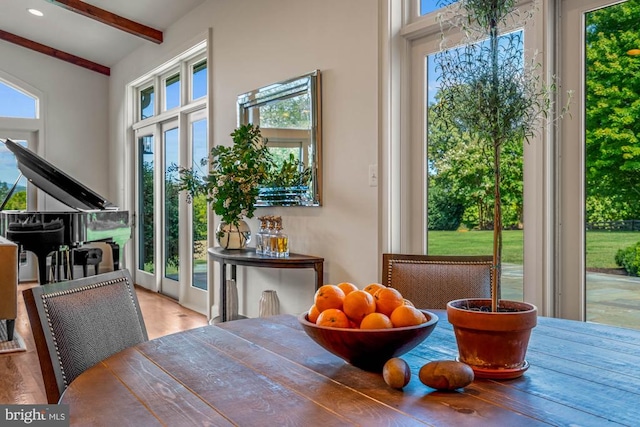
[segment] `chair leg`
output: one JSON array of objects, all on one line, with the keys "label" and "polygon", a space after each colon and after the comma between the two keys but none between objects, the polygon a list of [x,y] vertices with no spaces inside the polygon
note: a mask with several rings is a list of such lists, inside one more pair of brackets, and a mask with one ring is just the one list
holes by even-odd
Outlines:
[{"label": "chair leg", "polygon": [[46,264],[47,260],[47,256],[45,255],[43,256],[37,256],[38,261],[39,279],[40,285],[44,285],[48,283],[47,272],[47,266]]},{"label": "chair leg", "polygon": [[14,336],[15,320],[16,319],[7,319],[6,322],[6,326],[8,341],[12,341]]}]

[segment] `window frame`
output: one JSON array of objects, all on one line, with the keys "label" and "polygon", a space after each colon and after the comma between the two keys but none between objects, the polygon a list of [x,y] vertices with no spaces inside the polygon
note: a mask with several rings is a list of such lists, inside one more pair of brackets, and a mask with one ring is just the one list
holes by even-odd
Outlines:
[{"label": "window frame", "polygon": [[[412,141],[412,134],[421,135],[411,124],[411,115],[420,114],[416,109],[422,109],[416,99],[415,77],[416,70],[412,69],[412,46],[427,39],[439,40],[440,24],[437,20],[437,12],[415,18],[411,13],[418,3],[413,0],[397,1],[383,0],[380,18],[389,24],[382,27],[381,40],[387,40],[381,49],[381,104],[382,108],[381,125],[382,138],[381,155],[381,209],[382,229],[381,244],[383,252],[426,252],[426,242],[415,242],[415,235],[426,235],[426,219],[414,212],[422,209],[421,202],[415,203],[415,193],[410,190],[417,176],[421,177],[426,173],[410,163],[417,153],[410,151],[418,149]],[[524,177],[525,223],[525,272],[524,299],[537,305],[542,315],[554,313],[555,254],[553,246],[556,238],[554,174],[555,170],[553,140],[553,132],[546,129],[540,140],[525,145],[525,160]],[[536,51],[545,52],[540,59],[545,78],[549,79],[554,65],[555,10],[550,0],[543,0],[534,21],[543,21],[547,27],[535,26],[532,22],[525,30],[525,51],[532,52]],[[528,7],[535,0],[524,0],[518,3],[519,7]],[[421,188],[421,197],[426,197],[426,192]],[[421,179],[420,186],[427,181]],[[420,121],[414,117],[413,123]],[[417,226],[423,233],[416,231]]]},{"label": "window frame", "polygon": [[[179,144],[179,166],[188,166],[188,151],[186,146],[190,143],[190,117],[204,115],[210,120],[210,114],[208,106],[211,97],[208,92],[210,84],[209,66],[211,54],[208,47],[210,36],[178,55],[171,60],[128,84],[129,132],[132,159],[129,170],[132,187],[136,187],[138,176],[138,135],[153,128],[154,140],[154,162],[164,167],[164,159],[160,154],[164,147],[164,134],[161,130],[169,123],[177,123]],[[164,254],[164,250],[158,250],[155,256],[156,268],[152,276],[143,271],[138,271],[138,262],[134,263],[136,270],[132,272],[143,287],[159,292],[166,286],[165,291],[178,299],[181,304],[189,305],[196,311],[207,313],[205,305],[208,301],[207,294],[213,290],[188,286],[192,275],[181,267],[180,276],[177,287],[174,283],[166,283],[164,268],[164,258],[160,258],[160,251]],[[193,63],[198,63],[205,60],[207,64],[207,93],[202,97],[195,100],[190,100],[192,82],[191,77],[186,78]],[[180,73],[180,106],[165,110],[165,80]],[[140,91],[154,86],[154,116],[141,119]],[[180,240],[187,236],[186,218],[190,218],[186,195],[181,194],[179,203],[180,229]],[[158,177],[160,172],[156,171],[156,203],[163,203],[164,183]],[[187,244],[180,243],[180,259],[187,263],[189,254]],[[134,191],[128,194],[134,210],[138,210],[138,192]],[[157,209],[155,228],[163,229],[162,221],[158,222],[164,215],[164,210]],[[134,255],[138,256],[138,240],[136,236]],[[210,131],[207,131],[208,150],[211,144]],[[212,225],[212,214],[208,219],[210,229]],[[212,269],[208,266],[208,276]],[[212,286],[208,279],[208,288]]]}]

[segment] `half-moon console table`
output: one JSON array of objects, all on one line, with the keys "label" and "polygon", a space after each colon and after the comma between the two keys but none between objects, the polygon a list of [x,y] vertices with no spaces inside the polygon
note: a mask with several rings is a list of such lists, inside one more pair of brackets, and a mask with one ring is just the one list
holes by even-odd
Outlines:
[{"label": "half-moon console table", "polygon": [[[227,250],[220,247],[212,247],[207,250],[212,259],[220,263],[220,318],[223,322],[229,320],[230,314],[226,305],[227,297],[227,289],[226,285],[227,275],[227,265],[231,265],[231,279],[236,280],[236,266],[241,266],[256,267],[296,269],[307,268],[313,268],[316,274],[315,285],[316,291],[323,283],[323,270],[324,258],[302,254],[290,253],[288,257],[284,258],[275,258],[256,254],[255,248],[249,248],[237,250]],[[213,302],[213,293],[209,292],[208,310],[211,310]]]}]

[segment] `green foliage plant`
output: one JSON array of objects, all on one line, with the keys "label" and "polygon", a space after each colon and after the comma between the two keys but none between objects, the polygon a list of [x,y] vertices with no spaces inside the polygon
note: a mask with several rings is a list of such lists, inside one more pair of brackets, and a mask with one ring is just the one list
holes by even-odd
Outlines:
[{"label": "green foliage plant", "polygon": [[640,242],[638,242],[631,246],[624,249],[619,249],[615,256],[615,260],[617,265],[624,268],[630,276],[638,276],[640,269]]},{"label": "green foliage plant", "polygon": [[428,205],[429,203],[428,218],[429,230],[456,230],[460,227],[463,213],[464,215],[464,205],[457,200],[454,193],[443,189],[440,187],[433,187],[428,194]]},{"label": "green foliage plant", "polygon": [[[627,52],[640,46],[640,33],[637,26],[640,21],[640,0],[630,0],[589,12],[586,16],[585,111],[586,133],[586,168],[587,196],[604,200],[616,214],[610,220],[628,220],[640,218],[640,119],[640,56],[631,55]],[[587,203],[587,217],[596,216],[591,209],[597,205]]]},{"label": "green foliage plant", "polygon": [[[457,129],[463,129],[472,143],[477,144],[484,150],[490,163],[494,196],[493,215],[493,238],[492,311],[498,311],[498,293],[501,275],[502,241],[501,155],[504,146],[510,143],[525,143],[542,130],[553,105],[554,84],[547,85],[541,74],[539,63],[525,62],[519,33],[504,30],[521,26],[533,16],[533,10],[521,12],[516,8],[516,0],[442,0],[441,5],[451,5],[439,14],[442,31],[442,51],[436,55],[436,66],[440,72],[439,84],[442,98],[436,107],[446,111],[440,111],[438,116],[448,118],[448,126]],[[446,35],[451,28],[458,28],[464,37],[462,47],[448,48]]]},{"label": "green foliage plant", "polygon": [[200,195],[205,195],[214,212],[221,217],[223,222],[237,226],[244,217],[252,218],[254,213],[260,185],[268,177],[272,164],[271,157],[258,125],[247,124],[240,126],[230,134],[234,143],[230,146],[217,145],[212,148],[208,158],[202,159],[201,166],[210,166],[208,173],[204,178],[198,171],[191,168],[178,168],[180,179],[180,190],[186,190],[192,199]]},{"label": "green foliage plant", "polygon": [[298,159],[297,160],[292,152],[287,160],[286,158],[278,168],[275,164],[271,169],[267,178],[263,184],[266,187],[281,188],[301,186],[308,186],[311,179],[311,169]]}]

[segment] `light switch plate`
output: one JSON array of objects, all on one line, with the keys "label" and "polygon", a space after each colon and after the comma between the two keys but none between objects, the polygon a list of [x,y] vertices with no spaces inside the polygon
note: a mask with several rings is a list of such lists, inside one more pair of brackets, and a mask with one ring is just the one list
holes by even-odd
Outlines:
[{"label": "light switch plate", "polygon": [[377,187],[378,183],[378,171],[377,164],[370,164],[369,167],[368,180],[369,178],[369,186],[373,187]]}]

